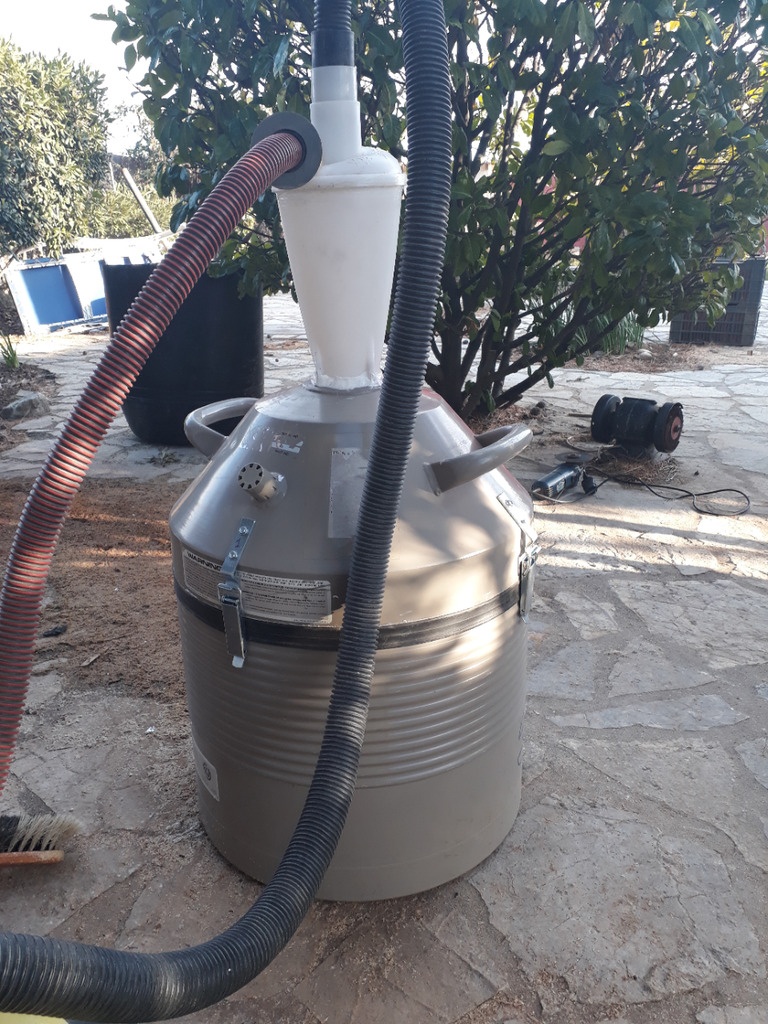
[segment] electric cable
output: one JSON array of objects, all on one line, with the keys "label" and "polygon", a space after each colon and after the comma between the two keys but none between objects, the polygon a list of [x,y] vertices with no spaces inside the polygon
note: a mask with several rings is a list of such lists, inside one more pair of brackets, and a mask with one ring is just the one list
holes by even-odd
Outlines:
[{"label": "electric cable", "polygon": [[[592,470],[599,475],[604,476],[603,482],[613,482],[630,486],[638,486],[643,487],[656,496],[666,501],[672,501],[690,499],[694,510],[702,514],[727,517],[735,517],[746,514],[751,509],[751,499],[747,493],[737,488],[719,488],[706,491],[696,492],[689,489],[667,484],[651,484],[633,477],[624,477],[608,475],[597,469]],[[736,508],[726,509],[718,508],[712,503],[701,503],[700,499],[725,495],[733,495],[742,500]],[[670,496],[659,492],[669,491],[676,492]]]},{"label": "electric cable", "polygon": [[[531,488],[531,494],[535,501],[545,501],[555,504],[571,504],[593,495],[607,482],[643,487],[656,496],[667,501],[691,499],[693,509],[701,514],[726,517],[737,517],[750,511],[752,504],[749,494],[737,488],[721,488],[698,492],[671,484],[649,483],[631,474],[613,474],[601,469],[599,461],[604,455],[614,452],[626,455],[626,449],[620,444],[589,443],[574,435],[569,435],[564,442],[572,450],[580,454],[580,459],[564,456],[564,465],[581,465],[582,471],[577,483],[581,483],[584,493],[565,499],[546,492],[534,484]],[[739,500],[735,506],[719,507],[715,501],[706,502],[701,499],[722,497],[730,494]],[[587,473],[603,477],[602,483],[595,484],[591,475]],[[664,491],[675,492],[669,495],[660,492]]]},{"label": "electric cable", "polygon": [[[694,510],[701,514],[725,517],[737,517],[750,511],[752,504],[749,495],[737,488],[720,488],[699,492],[669,484],[651,484],[632,476],[622,476],[608,474],[591,464],[587,465],[591,473],[603,477],[601,482],[595,483],[593,476],[582,470],[579,481],[582,491],[569,498],[563,498],[547,493],[540,487],[533,485],[530,492],[534,500],[553,504],[570,505],[595,495],[600,488],[609,482],[632,486],[643,487],[651,493],[665,501],[672,501],[690,499]],[[700,499],[722,497],[726,495],[734,495],[739,501],[736,507],[718,507],[715,501],[704,502]],[[668,495],[662,491],[675,492]],[[569,490],[577,485],[572,484]]]}]

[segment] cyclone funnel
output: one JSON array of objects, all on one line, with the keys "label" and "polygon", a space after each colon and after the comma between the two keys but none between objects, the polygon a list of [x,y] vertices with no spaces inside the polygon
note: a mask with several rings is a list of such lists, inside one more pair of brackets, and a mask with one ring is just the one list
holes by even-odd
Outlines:
[{"label": "cyclone funnel", "polygon": [[319,171],[309,183],[295,190],[276,189],[292,273],[316,371],[315,382],[321,389],[346,390],[379,386],[381,359],[395,266],[403,177],[399,164],[390,154],[362,146],[354,67],[314,67],[313,72],[311,119],[322,140],[323,160]]}]

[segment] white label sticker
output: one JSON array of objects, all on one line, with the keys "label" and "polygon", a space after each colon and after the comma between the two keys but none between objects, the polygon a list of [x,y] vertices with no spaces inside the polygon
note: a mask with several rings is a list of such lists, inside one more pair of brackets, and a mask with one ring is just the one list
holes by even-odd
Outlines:
[{"label": "white label sticker", "polygon": [[218,585],[222,580],[220,571],[221,565],[206,559],[191,551],[185,549],[183,560],[185,585],[188,591],[209,602],[218,604]]},{"label": "white label sticker", "polygon": [[331,592],[330,581],[294,579],[267,576],[237,571],[235,575],[241,589],[243,610],[246,615],[258,618],[305,624],[331,622]]},{"label": "white label sticker", "polygon": [[271,448],[275,451],[283,454],[294,455],[299,455],[304,444],[304,440],[298,434],[283,432],[273,435]]},{"label": "white label sticker", "polygon": [[363,491],[367,462],[360,449],[352,448],[334,448],[331,454],[331,466],[328,537],[338,539],[351,538],[355,533]]},{"label": "white label sticker", "polygon": [[[277,577],[236,570],[235,577],[241,589],[241,607],[243,614],[249,617],[298,624],[329,624],[331,620],[331,586],[329,580],[312,580]],[[190,551],[184,550],[184,576],[186,588],[200,598],[214,604],[219,604],[218,585],[222,580],[221,566]]]},{"label": "white label sticker", "polygon": [[193,738],[193,752],[197,773],[202,783],[205,787],[218,802],[220,798],[219,794],[218,775],[216,770],[209,760],[205,758]]}]

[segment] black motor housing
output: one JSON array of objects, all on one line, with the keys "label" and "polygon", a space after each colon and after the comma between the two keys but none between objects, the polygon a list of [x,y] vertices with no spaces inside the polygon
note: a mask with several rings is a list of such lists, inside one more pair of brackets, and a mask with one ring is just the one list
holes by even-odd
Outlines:
[{"label": "black motor housing", "polygon": [[654,399],[636,398],[624,398],[611,394],[606,394],[599,399],[594,408],[591,419],[591,434],[595,441],[608,444],[614,442],[628,449],[646,449],[654,447],[661,452],[672,452],[677,448],[683,429],[683,408],[680,402],[669,402],[659,405]]}]

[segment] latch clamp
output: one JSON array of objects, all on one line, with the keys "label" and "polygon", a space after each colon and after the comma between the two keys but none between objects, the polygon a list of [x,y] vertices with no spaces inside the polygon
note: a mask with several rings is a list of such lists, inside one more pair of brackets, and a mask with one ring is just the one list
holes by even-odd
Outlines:
[{"label": "latch clamp", "polygon": [[504,494],[499,494],[498,499],[506,511],[520,529],[521,535],[520,553],[518,566],[519,576],[519,607],[521,618],[527,623],[533,600],[534,582],[534,568],[541,548],[538,542],[538,536],[529,520],[520,513],[510,498]]},{"label": "latch clamp", "polygon": [[245,548],[255,525],[255,520],[242,517],[236,533],[221,567],[220,572],[224,578],[218,585],[218,594],[224,622],[227,651],[232,657],[232,666],[239,669],[243,667],[245,660],[245,641],[243,632],[242,609],[241,601],[242,595],[240,586],[236,576],[236,571]]}]

